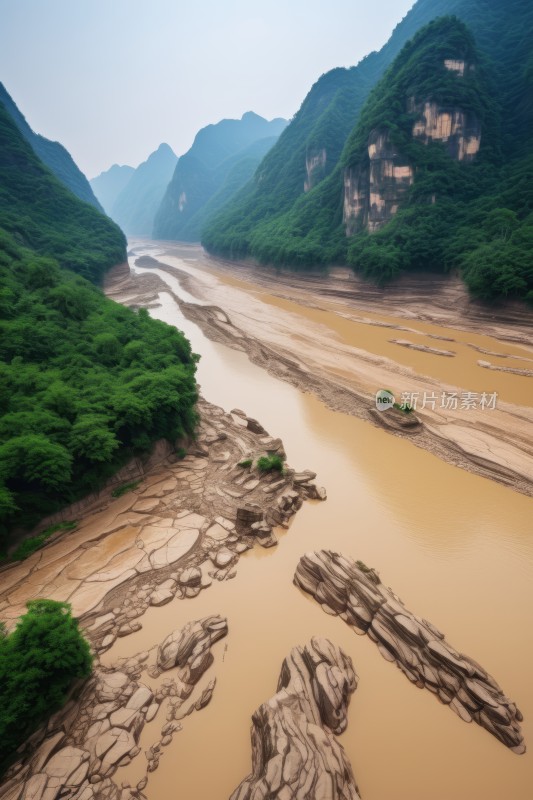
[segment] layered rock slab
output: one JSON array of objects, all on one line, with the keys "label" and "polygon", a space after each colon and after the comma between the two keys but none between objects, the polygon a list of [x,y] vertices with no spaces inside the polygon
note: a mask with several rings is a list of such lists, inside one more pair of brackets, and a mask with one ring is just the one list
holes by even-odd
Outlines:
[{"label": "layered rock slab", "polygon": [[231,796],[230,800],[261,800],[274,797],[283,800],[358,800],[359,796],[350,763],[336,737],[346,729],[348,703],[357,686],[357,677],[350,658],[339,648],[326,639],[315,637],[306,646],[294,648],[282,664],[277,693],[252,715],[252,774],[243,780]]},{"label": "layered rock slab", "polygon": [[455,650],[435,626],[409,611],[397,595],[389,588],[383,585],[376,571],[367,567],[362,563],[330,551],[321,551],[304,555],[297,566],[294,579],[296,585],[314,597],[327,613],[338,615],[358,633],[369,635],[385,659],[395,663],[414,684],[421,688],[427,688],[453,709],[464,722],[475,721],[518,755],[526,750],[520,726],[523,717],[516,704],[506,697],[497,682],[473,659]]}]

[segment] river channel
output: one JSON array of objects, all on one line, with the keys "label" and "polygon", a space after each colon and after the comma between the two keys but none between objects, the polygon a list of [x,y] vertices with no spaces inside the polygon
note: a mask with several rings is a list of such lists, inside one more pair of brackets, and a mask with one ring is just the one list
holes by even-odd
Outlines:
[{"label": "river channel", "polygon": [[[217,685],[209,707],[187,719],[163,755],[158,770],[150,775],[145,793],[150,800],[225,800],[250,769],[250,715],[274,693],[281,664],[289,649],[316,634],[327,636],[351,655],[360,683],[350,705],[348,730],[340,739],[348,754],[364,800],[530,800],[533,795],[533,532],[531,499],[500,484],[445,463],[436,456],[353,416],[330,410],[311,393],[302,392],[250,362],[246,354],[207,339],[197,325],[185,319],[171,293],[161,292],[152,315],[183,330],[200,356],[198,379],[204,398],[228,410],[237,407],[259,420],[271,435],[282,437],[291,467],[316,469],[318,483],[327,487],[327,502],[306,502],[287,532],[280,532],[278,547],[266,551],[256,548],[240,559],[236,579],[213,586],[193,600],[178,601],[147,611],[141,632],[118,640],[103,659],[107,664],[152,646],[185,622],[214,612],[228,617],[229,636],[214,648]],[[291,583],[297,561],[305,551],[324,548],[336,550],[374,567],[411,610],[432,621],[454,647],[481,662],[524,713],[523,731],[530,752],[517,757],[479,726],[466,724],[429,693],[413,687],[399,670],[384,660],[368,637],[357,637],[340,619],[329,616]],[[277,315],[299,313],[258,291],[250,292],[250,303],[260,304],[264,321],[273,308]],[[498,372],[498,391],[515,398],[517,377]],[[157,271],[173,293],[197,303],[168,272]],[[116,781],[137,781],[135,762],[119,770]],[[398,347],[403,364],[417,364],[421,354]],[[339,327],[339,317],[331,311],[321,310],[320,323]],[[237,291],[223,275],[209,276],[206,285],[216,280],[229,293]],[[449,381],[453,361],[433,356]],[[184,260],[179,267],[192,275],[196,270]],[[150,744],[149,725],[140,744]],[[147,251],[138,246],[130,262]]]}]

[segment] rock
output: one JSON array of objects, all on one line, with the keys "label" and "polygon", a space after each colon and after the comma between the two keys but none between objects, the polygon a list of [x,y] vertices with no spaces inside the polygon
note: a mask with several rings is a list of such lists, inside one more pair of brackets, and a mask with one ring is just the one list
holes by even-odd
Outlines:
[{"label": "rock", "polygon": [[226,567],[231,564],[235,557],[235,553],[225,547],[221,547],[216,553],[213,562],[217,568],[222,569]]},{"label": "rock", "polygon": [[232,525],[230,529],[220,524],[217,522],[210,526],[206,533],[206,537],[208,537],[216,541],[223,541],[227,539],[230,530],[235,526]]},{"label": "rock", "polygon": [[212,696],[216,683],[216,679],[212,679],[209,683],[205,690],[204,689],[200,697],[197,701],[194,706],[195,710],[200,710],[206,706],[211,700]]},{"label": "rock", "polygon": [[389,588],[384,586],[375,570],[330,551],[305,554],[300,560],[294,578],[295,584],[315,598],[328,613],[338,614],[349,624],[355,625],[358,631],[365,633],[376,643],[381,654],[389,661],[394,661],[409,679],[421,688],[427,688],[467,723],[474,719],[514,752],[523,754],[525,747],[520,727],[522,716],[514,703],[506,697],[494,679],[475,661],[454,650],[439,630],[429,622],[412,614]]},{"label": "rock", "polygon": [[258,505],[254,503],[246,503],[245,505],[238,508],[236,514],[236,519],[237,527],[243,530],[249,530],[253,523],[263,520],[263,509]]},{"label": "rock", "polygon": [[271,798],[294,800],[358,800],[359,796],[350,763],[336,736],[346,730],[348,702],[357,685],[357,679],[350,658],[328,640],[315,637],[304,647],[295,647],[283,663],[276,694],[252,715],[252,774],[245,779],[232,794],[230,800],[265,800]]},{"label": "rock", "polygon": [[129,754],[135,747],[135,741],[131,732],[122,728],[114,727],[98,739],[96,750],[96,755],[102,758],[102,774],[109,774],[110,768],[115,766],[124,756]]},{"label": "rock", "polygon": [[179,581],[180,585],[185,586],[199,586],[201,582],[202,578],[202,574],[201,570],[197,567],[191,567],[184,570],[179,577]]},{"label": "rock", "polygon": [[127,702],[126,707],[128,709],[140,710],[145,706],[149,706],[153,700],[153,694],[152,690],[145,686],[141,685],[135,691]]},{"label": "rock", "polygon": [[145,717],[145,719],[147,723],[152,721],[155,717],[159,709],[159,704],[155,702],[148,707]]},{"label": "rock", "polygon": [[298,484],[307,483],[314,480],[317,474],[309,470],[306,470],[302,472],[295,472],[293,476],[293,480],[294,484]]},{"label": "rock", "polygon": [[162,671],[177,667],[184,671],[186,683],[195,683],[212,661],[210,650],[212,645],[227,634],[227,620],[218,616],[211,616],[194,622],[190,622],[181,629],[169,635],[159,647],[157,655],[157,667]]},{"label": "rock", "polygon": [[119,697],[129,681],[128,677],[125,673],[117,671],[109,673],[100,673],[98,682],[96,688],[96,694],[97,700],[101,703],[115,700]]},{"label": "rock", "polygon": [[[49,777],[54,778],[58,778],[61,783],[66,784],[71,782],[72,777],[76,774],[78,783],[72,782],[75,785],[80,785],[87,773],[88,765],[89,753],[84,750],[70,746],[67,746],[56,752],[44,766],[42,771]],[[85,765],[84,769],[80,771],[81,765]],[[78,776],[84,773],[80,779]]]}]

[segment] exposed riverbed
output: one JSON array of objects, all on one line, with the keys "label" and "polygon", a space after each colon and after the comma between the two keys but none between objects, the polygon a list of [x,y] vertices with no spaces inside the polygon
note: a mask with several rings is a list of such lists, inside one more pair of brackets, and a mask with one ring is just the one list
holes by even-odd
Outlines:
[{"label": "exposed riverbed", "polygon": [[[492,415],[489,434],[497,441],[500,420],[511,451],[523,453],[514,463],[528,481],[532,392],[528,376],[479,368],[477,360],[527,369],[533,354],[510,323],[506,335],[487,335],[426,321],[354,307],[347,298],[331,300],[322,286],[323,303],[297,286],[289,299],[273,295],[263,281],[253,285],[250,273],[235,279],[195,248],[177,248],[159,243],[135,246],[131,262],[146,253],[181,271],[178,277],[165,269],[145,270],[167,284],[168,290],[145,291],[151,314],[183,329],[201,358],[197,376],[206,400],[226,408],[241,407],[284,441],[292,467],[312,467],[329,492],[326,504],[305,504],[275,550],[250,552],[240,559],[236,580],[215,585],[195,599],[150,609],[143,618],[143,630],[119,640],[105,655],[106,663],[152,646],[186,621],[217,612],[228,618],[227,648],[216,664],[217,686],[209,707],[191,718],[164,753],[144,792],[150,800],[226,798],[248,771],[250,714],[273,693],[281,662],[291,648],[320,633],[343,647],[353,660],[361,681],[350,707],[348,731],[341,737],[365,800],[502,800],[529,800],[533,783],[533,689],[530,674],[533,640],[531,613],[533,594],[533,535],[531,499],[504,485],[448,464],[433,454],[356,417],[330,409],[313,394],[301,391],[250,362],[247,354],[208,339],[197,325],[184,317],[175,298],[215,305],[227,312],[234,325],[270,345],[288,346],[302,373],[328,370],[349,384],[359,377],[369,391],[396,381],[393,390],[439,390],[450,385],[474,392],[498,392],[505,409],[457,413],[456,425],[476,432],[481,413]],[[528,753],[517,758],[481,729],[464,723],[410,683],[364,638],[359,638],[340,621],[329,616],[291,584],[299,557],[309,549],[335,549],[375,567],[411,609],[435,623],[455,647],[481,662],[522,709]],[[391,339],[404,339],[455,352],[453,358],[400,346]],[[118,780],[136,782],[135,762],[119,771]],[[475,347],[504,355],[479,353]]]}]

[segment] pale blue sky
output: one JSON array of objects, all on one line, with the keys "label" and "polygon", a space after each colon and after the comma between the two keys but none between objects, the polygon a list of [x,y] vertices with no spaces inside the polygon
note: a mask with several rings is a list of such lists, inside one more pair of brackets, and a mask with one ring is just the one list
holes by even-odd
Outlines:
[{"label": "pale blue sky", "polygon": [[196,3],[179,0],[0,0],[0,78],[35,131],[64,144],[90,179],[114,163],[138,164],[164,140],[180,155],[189,148],[198,129],[226,117],[239,117],[249,109],[268,118],[293,116],[313,83],[324,72],[336,66],[351,66],[372,50],[379,49],[415,0],[217,0],[200,0]]}]

